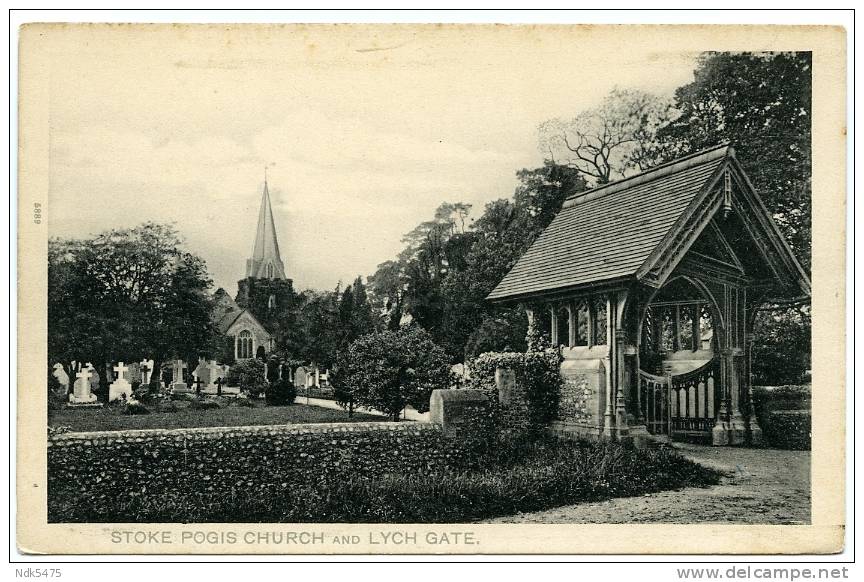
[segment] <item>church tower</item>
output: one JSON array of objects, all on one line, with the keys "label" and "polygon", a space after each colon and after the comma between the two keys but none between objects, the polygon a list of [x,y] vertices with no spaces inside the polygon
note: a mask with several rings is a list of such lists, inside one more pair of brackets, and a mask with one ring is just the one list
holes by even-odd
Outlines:
[{"label": "church tower", "polygon": [[259,321],[272,331],[277,321],[279,312],[292,305],[294,301],[293,283],[291,279],[287,278],[278,243],[267,178],[265,169],[265,178],[252,254],[246,262],[246,277],[238,282],[237,305],[252,312]]}]

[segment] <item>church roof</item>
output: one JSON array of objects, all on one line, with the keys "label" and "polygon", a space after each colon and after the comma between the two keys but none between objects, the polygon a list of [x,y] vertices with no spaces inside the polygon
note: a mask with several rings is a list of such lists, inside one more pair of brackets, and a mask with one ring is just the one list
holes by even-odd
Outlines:
[{"label": "church roof", "polygon": [[[247,262],[247,277],[285,279],[284,267],[280,253],[275,226],[268,185],[265,178],[264,188],[260,208],[252,256]],[[272,265],[272,271],[268,273],[267,265]]]},{"label": "church roof", "polygon": [[791,278],[805,294],[809,292],[809,281],[735,159],[733,149],[726,144],[678,159],[631,177],[571,196],[564,203],[561,211],[487,298],[494,301],[511,300],[634,279],[656,287],[661,286],[671,264],[679,260],[723,203],[722,193],[718,195],[717,184],[726,169],[730,169],[742,185],[739,203],[762,236],[769,240],[766,258],[787,276],[783,283],[788,287]]}]

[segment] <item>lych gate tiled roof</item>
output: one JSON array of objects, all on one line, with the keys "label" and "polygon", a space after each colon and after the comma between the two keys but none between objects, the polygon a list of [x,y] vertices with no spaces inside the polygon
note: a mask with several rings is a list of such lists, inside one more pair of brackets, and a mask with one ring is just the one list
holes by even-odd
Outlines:
[{"label": "lych gate tiled roof", "polygon": [[640,174],[569,198],[557,216],[487,298],[493,300],[525,296],[634,276],[689,205],[723,164],[729,150],[728,146],[720,146],[675,161]]}]

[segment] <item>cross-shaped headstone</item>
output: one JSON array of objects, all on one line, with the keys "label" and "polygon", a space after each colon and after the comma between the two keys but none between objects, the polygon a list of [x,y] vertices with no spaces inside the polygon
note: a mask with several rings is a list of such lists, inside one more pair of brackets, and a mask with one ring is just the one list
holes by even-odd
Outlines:
[{"label": "cross-shaped headstone", "polygon": [[128,370],[128,366],[124,366],[124,362],[120,361],[118,365],[113,367],[113,369],[118,375],[116,380],[125,380],[125,374]]},{"label": "cross-shaped headstone", "polygon": [[203,383],[203,382],[202,378],[198,377],[197,376],[194,383],[196,387],[196,395],[200,396],[201,392],[201,387]]},{"label": "cross-shaped headstone", "polygon": [[221,396],[222,392],[222,387],[224,383],[223,377],[219,377],[215,382],[217,386],[217,396]]},{"label": "cross-shaped headstone", "polygon": [[88,368],[84,367],[77,373],[76,374],[76,378],[81,379],[86,382],[88,382],[91,376],[90,372]]}]

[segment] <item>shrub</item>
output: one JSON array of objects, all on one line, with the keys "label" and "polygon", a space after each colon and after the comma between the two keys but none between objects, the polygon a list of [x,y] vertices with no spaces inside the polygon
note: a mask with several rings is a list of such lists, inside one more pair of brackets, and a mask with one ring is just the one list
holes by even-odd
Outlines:
[{"label": "shrub", "polygon": [[811,450],[811,412],[802,410],[785,410],[783,411],[774,411],[767,416],[767,422],[762,425],[764,439],[773,447],[784,449],[799,450]]},{"label": "shrub", "polygon": [[132,401],[127,402],[123,408],[122,414],[127,415],[141,415],[150,414],[151,412],[143,403],[136,401],[132,400]]},{"label": "shrub", "polygon": [[268,405],[279,406],[293,404],[297,396],[296,389],[291,381],[286,378],[282,378],[270,384],[265,391],[265,398]]},{"label": "shrub", "polygon": [[47,391],[48,415],[50,416],[55,412],[62,408],[67,399],[66,389],[53,374],[53,370],[49,370],[47,381]]},{"label": "shrub", "polygon": [[516,376],[516,381],[524,390],[527,403],[530,424],[535,428],[543,427],[557,415],[562,381],[560,373],[561,355],[559,350],[552,347],[534,326],[529,331],[526,341],[529,349],[524,353],[507,352],[503,353],[483,353],[470,363],[471,375],[469,387],[485,392],[493,402],[497,402],[498,394],[495,382],[495,373],[498,368],[512,369]]},{"label": "shrub", "polygon": [[810,409],[811,385],[785,385],[783,386],[753,386],[753,404],[758,423],[763,432],[763,439],[768,446],[785,449],[806,450],[811,447],[811,420]]},{"label": "shrub", "polygon": [[261,362],[255,359],[247,359],[238,362],[232,366],[229,371],[226,379],[229,386],[239,386],[242,392],[246,392],[250,397],[257,398],[266,389],[267,385],[265,374],[265,365]]},{"label": "shrub", "polygon": [[253,401],[248,398],[238,396],[238,397],[233,399],[232,404],[236,406],[243,407],[247,407],[251,408],[255,406]]},{"label": "shrub", "polygon": [[400,412],[409,404],[421,413],[427,411],[432,390],[438,388],[446,388],[451,384],[449,360],[444,350],[433,342],[430,335],[418,326],[408,326],[398,330],[367,334],[352,342],[346,351],[339,354],[336,367],[339,371],[335,378],[338,383],[339,402],[379,409],[394,420],[398,420]]}]

